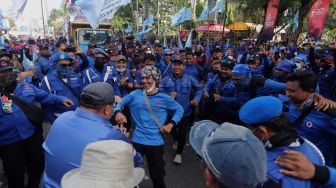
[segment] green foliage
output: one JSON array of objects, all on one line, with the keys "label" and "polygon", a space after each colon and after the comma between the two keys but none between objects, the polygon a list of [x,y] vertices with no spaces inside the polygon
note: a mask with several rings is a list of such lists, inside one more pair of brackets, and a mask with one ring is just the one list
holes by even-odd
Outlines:
[{"label": "green foliage", "polygon": [[63,15],[62,10],[58,9],[52,9],[47,21],[48,25],[52,27],[54,27],[54,31],[57,33],[61,33],[63,29]]},{"label": "green foliage", "polygon": [[131,7],[130,5],[126,5],[128,6],[121,7],[115,15],[113,19],[112,20],[111,24],[111,28],[113,32],[118,32],[122,33],[125,27],[127,27],[128,24],[131,24],[133,15],[132,14]]}]

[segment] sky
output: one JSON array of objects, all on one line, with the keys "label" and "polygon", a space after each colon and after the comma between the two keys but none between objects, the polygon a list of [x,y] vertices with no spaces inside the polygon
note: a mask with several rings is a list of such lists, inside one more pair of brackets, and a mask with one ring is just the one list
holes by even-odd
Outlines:
[{"label": "sky", "polygon": [[[41,7],[41,0],[27,0],[27,3],[23,13],[21,17],[25,18],[26,19],[36,19],[41,20],[42,16]],[[46,16],[47,12],[47,9],[49,14],[50,12],[53,8],[60,9],[62,0],[43,0],[45,14]],[[0,0],[0,4],[2,9],[7,9],[5,8],[9,6],[8,5],[13,3],[14,0]],[[47,20],[47,18],[44,19]]]}]

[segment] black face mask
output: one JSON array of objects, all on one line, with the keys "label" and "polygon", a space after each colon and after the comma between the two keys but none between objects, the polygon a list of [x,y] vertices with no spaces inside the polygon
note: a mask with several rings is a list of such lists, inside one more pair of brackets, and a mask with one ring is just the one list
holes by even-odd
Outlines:
[{"label": "black face mask", "polygon": [[200,52],[196,51],[195,54],[197,56],[203,55],[202,54],[201,50]]},{"label": "black face mask", "polygon": [[102,72],[102,71],[104,68],[104,62],[102,61],[95,61],[94,67],[100,72]]}]

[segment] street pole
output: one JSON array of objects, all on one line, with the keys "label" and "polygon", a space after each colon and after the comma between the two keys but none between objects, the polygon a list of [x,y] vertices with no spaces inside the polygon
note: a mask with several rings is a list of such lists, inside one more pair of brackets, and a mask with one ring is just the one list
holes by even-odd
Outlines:
[{"label": "street pole", "polygon": [[159,0],[158,0],[157,7],[157,17],[158,21],[156,22],[158,22],[157,31],[157,35],[159,35],[160,31],[160,11],[159,13],[160,5],[159,7],[160,3],[159,5]]},{"label": "street pole", "polygon": [[138,17],[139,15],[139,0],[137,0],[136,3],[137,12],[136,15],[136,30],[138,34],[138,28],[139,30],[138,26],[139,26],[138,20],[139,21]]},{"label": "street pole", "polygon": [[42,16],[43,25],[44,37],[44,39],[46,35],[45,26],[44,16],[43,5],[43,0],[41,0],[41,4]]},{"label": "street pole", "polygon": [[226,21],[227,15],[226,17],[227,13],[228,5],[228,1],[225,1],[225,10],[222,12],[224,12],[223,27],[222,39],[224,42],[225,35],[225,31]]}]

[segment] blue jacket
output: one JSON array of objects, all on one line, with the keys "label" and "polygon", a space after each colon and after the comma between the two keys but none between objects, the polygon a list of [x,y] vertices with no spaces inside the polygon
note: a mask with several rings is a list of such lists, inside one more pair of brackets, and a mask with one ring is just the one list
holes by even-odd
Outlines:
[{"label": "blue jacket", "polygon": [[270,149],[267,150],[267,175],[272,179],[278,182],[282,182],[279,184],[282,184],[282,188],[314,188],[319,186],[311,181],[306,180],[302,180],[288,176],[285,175],[279,172],[282,168],[276,164],[275,165],[275,160],[287,150],[293,150],[298,151],[302,153],[313,163],[319,165],[324,165],[324,162],[323,157],[319,150],[317,149],[315,145],[304,139],[299,139],[300,144],[299,146],[295,145],[296,146],[285,146],[277,147]]},{"label": "blue jacket", "polygon": [[91,68],[84,70],[82,74],[83,82],[83,87],[84,87],[91,83],[101,82],[105,82],[110,84],[114,89],[115,95],[121,96],[120,93],[118,86],[116,82],[113,78],[113,68],[112,68],[109,66],[105,66],[101,74],[93,65]]},{"label": "blue jacket", "polygon": [[43,77],[50,73],[49,61],[46,57],[40,56],[40,58],[38,60],[35,64],[35,69],[36,75],[39,80],[42,80]]},{"label": "blue jacket", "polygon": [[211,97],[215,94],[219,94],[221,97],[220,101],[215,103],[216,113],[217,115],[221,115],[230,116],[234,115],[233,107],[236,101],[235,94],[235,88],[232,80],[230,79],[226,81],[223,82],[220,76],[216,74],[211,80],[209,80],[205,86],[203,91],[208,93]]},{"label": "blue jacket", "polygon": [[[307,139],[316,145],[320,150],[324,156],[327,165],[331,165],[336,149],[336,119],[331,117],[324,113],[314,110],[312,110],[305,118],[297,129],[300,135],[301,136]],[[290,103],[288,109],[290,110],[287,114],[291,121],[294,122],[300,115],[303,111],[297,109],[294,104]]]},{"label": "blue jacket", "polygon": [[199,102],[201,98],[202,94],[202,90],[198,81],[193,77],[189,75],[185,74],[180,77],[180,78],[176,79],[175,77],[171,75],[164,77],[164,78],[160,86],[160,91],[164,92],[170,95],[173,92],[177,92],[177,97],[176,95],[175,101],[176,101],[183,107],[184,111],[183,117],[186,117],[191,115],[192,114],[192,110],[190,102],[190,98],[192,93],[194,94],[194,99],[198,101]]},{"label": "blue jacket", "polygon": [[[133,142],[145,145],[154,146],[159,146],[165,144],[159,128],[153,119],[148,109],[144,100],[143,91],[138,89],[129,94],[123,98],[121,103],[117,104],[114,112],[121,111],[123,106],[128,106],[130,110],[133,124],[135,125],[135,129],[132,138]],[[179,122],[183,115],[183,110],[182,106],[178,103],[170,96],[164,93],[160,92],[152,96],[147,96],[154,112],[158,118],[161,125],[165,125],[167,118],[168,110],[169,112],[173,111],[172,121],[176,124]]]},{"label": "blue jacket", "polygon": [[[80,108],[75,109],[77,110],[64,113],[55,121],[43,145],[45,152],[45,171],[43,177],[43,187],[48,188],[59,188],[62,176],[67,172],[75,168],[80,167],[83,152],[86,146],[90,143],[103,140],[121,140],[130,143],[127,137],[117,129],[112,127],[109,121],[94,113],[88,112]],[[141,156],[135,152],[135,162],[136,166],[140,165],[141,160]]]},{"label": "blue jacket", "polygon": [[71,75],[66,79],[66,83],[76,92],[77,96],[74,95],[67,86],[61,82],[57,76],[56,77],[56,72],[54,72],[44,77],[41,83],[41,87],[39,87],[43,90],[59,96],[63,96],[68,98],[72,101],[74,105],[70,107],[62,106],[47,105],[43,105],[43,107],[47,112],[47,120],[51,122],[54,122],[57,117],[57,115],[67,111],[75,110],[79,105],[78,97],[80,96],[82,88],[82,81],[79,75],[75,73],[71,73]]},{"label": "blue jacket", "polygon": [[[318,75],[318,84],[320,88],[320,94],[326,97],[326,98],[330,98],[333,97],[329,94],[331,94],[331,90],[336,86],[336,69],[330,69],[328,70],[321,70]],[[336,99],[331,98],[334,100]]]},{"label": "blue jacket", "polygon": [[133,85],[133,77],[130,70],[128,69],[125,70],[125,72],[119,72],[115,69],[113,69],[112,74],[113,82],[118,86],[120,93],[120,97],[123,97],[127,95],[130,91],[131,90],[126,87],[128,86],[119,86],[120,81],[124,78],[128,79],[127,80],[127,83],[132,83]]},{"label": "blue jacket", "polygon": [[329,182],[328,180],[327,185],[335,186],[336,184],[336,168],[328,167],[330,175]]},{"label": "blue jacket", "polygon": [[[172,63],[170,62],[171,63],[167,65],[165,64],[163,59],[161,59],[160,64],[156,66],[160,71],[161,72],[161,76],[164,77],[168,75],[172,75],[173,74],[172,67]],[[167,67],[168,65],[170,67]],[[167,68],[167,71],[166,69]]]},{"label": "blue jacket", "polygon": [[196,66],[194,63],[191,65],[185,64],[185,68],[184,73],[189,75],[195,78],[196,80],[201,81],[201,78],[199,72],[197,68],[197,64]]},{"label": "blue jacket", "polygon": [[[0,145],[6,145],[18,142],[26,139],[33,135],[36,129],[36,127],[30,123],[23,111],[14,103],[12,103],[12,113],[5,113],[1,107],[0,114]],[[42,90],[31,84],[27,83],[19,83],[13,93],[17,97],[33,105],[35,102],[39,102],[43,104],[53,104],[55,107],[55,104],[63,105],[63,101],[67,98],[59,96],[56,96]],[[1,106],[3,105],[1,99],[0,101]]]}]

